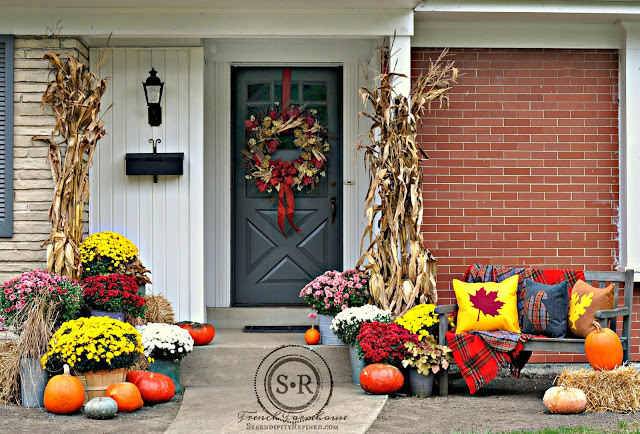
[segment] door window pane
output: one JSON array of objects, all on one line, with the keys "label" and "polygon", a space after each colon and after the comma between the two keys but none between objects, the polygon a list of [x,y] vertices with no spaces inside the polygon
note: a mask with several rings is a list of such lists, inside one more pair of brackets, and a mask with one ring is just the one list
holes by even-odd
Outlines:
[{"label": "door window pane", "polygon": [[251,83],[247,85],[248,101],[252,102],[263,101],[268,102],[271,98],[271,82],[264,82],[262,83]]},{"label": "door window pane", "polygon": [[318,83],[314,84],[309,83],[303,85],[303,97],[305,102],[314,101],[327,101],[327,89],[326,84],[322,83]]}]

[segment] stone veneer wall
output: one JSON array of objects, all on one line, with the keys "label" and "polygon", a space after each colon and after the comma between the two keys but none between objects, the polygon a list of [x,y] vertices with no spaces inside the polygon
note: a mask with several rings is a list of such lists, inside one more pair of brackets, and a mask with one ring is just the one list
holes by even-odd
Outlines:
[{"label": "stone veneer wall", "polygon": [[31,144],[30,138],[35,135],[50,135],[55,124],[50,107],[42,109],[40,105],[49,75],[48,61],[42,60],[43,55],[50,51],[69,53],[87,64],[89,55],[88,47],[78,38],[62,38],[58,39],[36,36],[15,37],[14,49],[14,236],[10,238],[0,238],[0,284],[11,277],[33,268],[46,266],[45,249],[40,246],[50,232],[48,213],[53,191],[52,175],[46,158],[48,149],[44,143]]}]

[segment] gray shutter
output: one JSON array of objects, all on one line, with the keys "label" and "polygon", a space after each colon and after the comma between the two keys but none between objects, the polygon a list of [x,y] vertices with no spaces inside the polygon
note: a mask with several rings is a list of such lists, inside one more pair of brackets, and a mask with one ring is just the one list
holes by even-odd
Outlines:
[{"label": "gray shutter", "polygon": [[14,51],[13,36],[0,35],[0,237],[13,237],[13,101],[13,70]]}]

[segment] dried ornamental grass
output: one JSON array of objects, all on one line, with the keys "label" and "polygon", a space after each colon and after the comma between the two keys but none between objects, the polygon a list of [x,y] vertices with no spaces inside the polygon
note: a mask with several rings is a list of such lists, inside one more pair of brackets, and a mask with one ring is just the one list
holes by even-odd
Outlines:
[{"label": "dried ornamental grass", "polygon": [[[42,244],[47,246],[47,270],[76,279],[81,277],[81,262],[78,248],[82,240],[82,222],[84,207],[89,199],[89,171],[98,141],[105,135],[104,124],[100,114],[100,101],[107,88],[107,81],[92,73],[87,66],[69,54],[61,55],[49,52],[42,58],[49,61],[53,78],[48,83],[42,98],[42,107],[47,104],[51,106],[56,124],[50,136],[33,136],[32,141],[42,140],[49,143],[48,160],[50,164],[54,185],[54,193],[48,216],[52,226],[49,238]],[[107,49],[98,63],[102,63],[110,53]],[[62,163],[61,148],[65,150],[64,164]]]},{"label": "dried ornamental grass", "polygon": [[362,103],[371,105],[371,111],[359,113],[372,121],[369,133],[370,145],[360,144],[358,148],[365,150],[364,160],[370,171],[370,183],[366,200],[366,215],[367,225],[361,241],[361,252],[368,236],[368,245],[356,267],[364,266],[371,274],[369,286],[374,303],[383,309],[392,311],[394,317],[399,317],[415,303],[433,303],[437,300],[436,287],[436,260],[425,247],[421,227],[423,221],[422,176],[421,161],[428,158],[417,142],[417,130],[421,117],[430,110],[432,101],[438,100],[441,105],[448,102],[448,93],[457,78],[458,71],[451,62],[443,62],[448,50],[444,50],[435,62],[431,62],[428,71],[416,80],[408,99],[395,91],[393,83],[395,79],[406,76],[393,72],[382,73],[377,78],[381,83],[372,89],[364,87],[359,90]]},{"label": "dried ornamental grass", "polygon": [[577,388],[583,391],[587,398],[586,412],[604,412],[608,411],[622,413],[634,413],[640,411],[640,373],[633,366],[624,365],[613,370],[599,371],[588,369],[570,370],[566,368],[556,380],[556,384],[560,386]]},{"label": "dried ornamental grass", "polygon": [[46,351],[48,342],[52,335],[54,325],[57,319],[58,314],[45,297],[40,297],[30,301],[19,313],[24,319],[19,323],[23,324],[20,336],[16,341],[5,344],[5,348],[8,352],[4,353],[0,359],[0,401],[21,405],[20,374],[20,358],[27,357],[39,359]]},{"label": "dried ornamental grass", "polygon": [[144,320],[144,323],[162,323],[173,324],[175,320],[174,312],[170,303],[166,298],[161,295],[148,294],[143,297],[147,300],[147,309]]}]

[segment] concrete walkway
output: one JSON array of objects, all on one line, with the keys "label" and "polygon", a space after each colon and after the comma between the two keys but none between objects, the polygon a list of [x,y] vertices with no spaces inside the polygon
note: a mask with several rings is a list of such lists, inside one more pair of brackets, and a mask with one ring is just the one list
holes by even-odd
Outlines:
[{"label": "concrete walkway", "polygon": [[[283,431],[365,433],[378,416],[388,397],[368,395],[358,386],[353,385],[348,347],[322,345],[306,346],[302,333],[243,333],[241,329],[218,329],[213,343],[197,348],[181,362],[181,382],[185,392],[181,408],[176,418],[169,428],[167,433],[228,433],[250,431],[276,432]],[[276,413],[277,407],[262,409],[257,395],[264,394],[261,401],[268,406],[276,401],[282,405],[278,408],[292,408],[303,404],[303,410],[288,414],[309,417],[321,413],[321,417],[301,423],[295,430],[291,423],[275,419],[267,412]],[[320,382],[314,399],[305,391],[301,379],[294,385],[294,380],[301,377],[312,378],[315,374]],[[332,390],[326,387],[330,377],[333,384]],[[277,379],[288,377],[285,384]],[[309,402],[312,408],[305,407]]]},{"label": "concrete walkway", "polygon": [[334,385],[332,398],[324,411],[324,415],[331,418],[344,419],[345,415],[347,420],[304,422],[306,426],[295,429],[290,424],[276,420],[266,421],[246,420],[252,416],[268,416],[259,405],[252,387],[229,387],[197,386],[186,388],[181,408],[176,418],[166,432],[171,434],[214,433],[231,433],[251,431],[273,432],[280,431],[293,432],[302,431],[312,433],[316,432],[365,433],[378,416],[387,399],[386,395],[367,395],[359,386],[343,383]]}]

